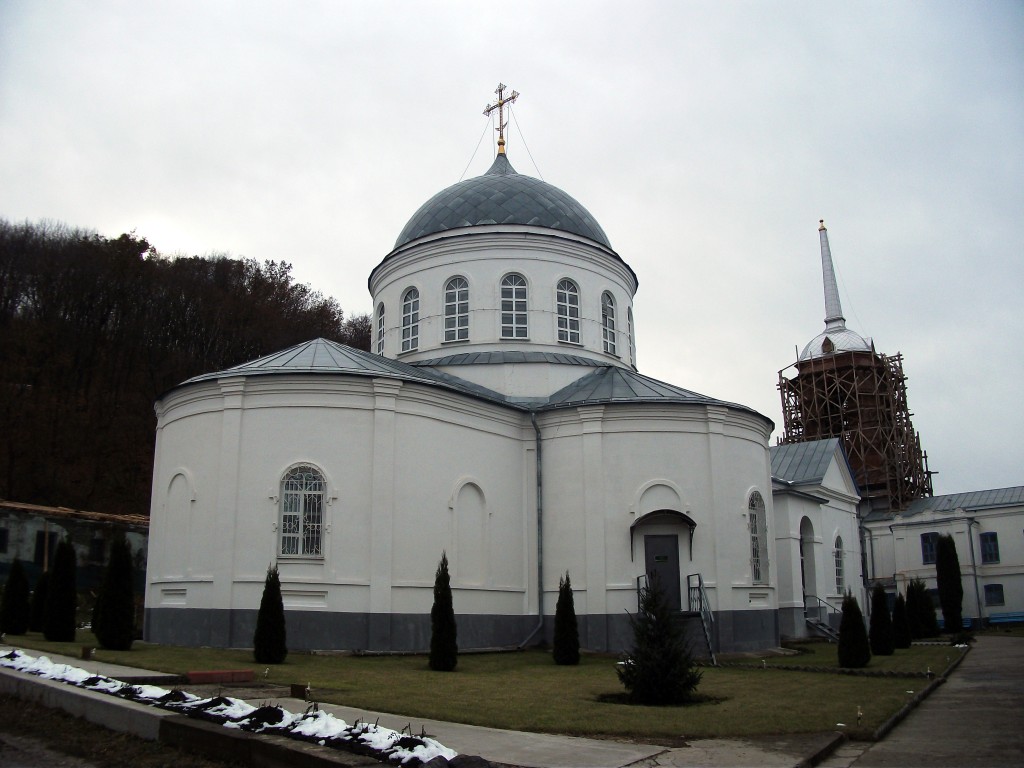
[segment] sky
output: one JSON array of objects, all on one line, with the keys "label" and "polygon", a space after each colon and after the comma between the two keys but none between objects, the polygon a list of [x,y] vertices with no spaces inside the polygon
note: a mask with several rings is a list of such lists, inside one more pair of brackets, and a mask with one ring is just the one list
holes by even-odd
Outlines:
[{"label": "sky", "polygon": [[571,2],[416,2],[5,0],[0,5],[0,217],[12,222],[53,220],[113,237],[133,230],[166,256],[219,254],[289,262],[297,280],[337,299],[348,315],[372,311],[365,280],[418,207],[441,188],[487,170],[496,147],[491,124],[482,113],[500,81],[519,92],[508,131],[508,155],[515,169],[561,187],[588,208],[640,280],[634,308],[639,370],[654,378],[758,410],[782,427],[777,375],[825,325],[817,221],[825,219],[848,327],[873,339],[879,352],[903,354],[910,406],[939,494],[1023,484],[1024,280],[1024,2]]}]

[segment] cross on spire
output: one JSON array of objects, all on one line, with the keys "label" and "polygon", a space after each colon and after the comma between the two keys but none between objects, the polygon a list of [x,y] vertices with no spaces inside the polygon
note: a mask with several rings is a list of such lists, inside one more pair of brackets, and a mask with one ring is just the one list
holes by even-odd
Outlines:
[{"label": "cross on spire", "polygon": [[498,143],[498,154],[505,154],[505,149],[504,128],[507,124],[504,118],[504,109],[506,104],[510,104],[515,102],[519,95],[517,91],[513,90],[508,98],[503,96],[506,86],[500,82],[495,92],[498,98],[495,103],[487,105],[483,114],[489,117],[496,108],[499,112],[498,127],[499,136]]}]

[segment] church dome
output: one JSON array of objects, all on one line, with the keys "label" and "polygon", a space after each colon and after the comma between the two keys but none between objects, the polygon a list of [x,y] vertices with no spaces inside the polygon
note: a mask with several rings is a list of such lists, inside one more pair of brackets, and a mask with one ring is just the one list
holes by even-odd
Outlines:
[{"label": "church dome", "polygon": [[491,167],[484,175],[456,183],[433,196],[410,219],[395,242],[396,249],[418,238],[460,228],[488,225],[514,224],[547,228],[585,237],[611,249],[607,236],[592,214],[574,198],[559,188],[538,179],[518,174],[511,165],[504,153],[499,153]]},{"label": "church dome", "polygon": [[856,332],[843,326],[828,328],[809,342],[800,353],[799,362],[832,354],[861,351],[869,352],[873,349],[870,339],[866,339]]}]

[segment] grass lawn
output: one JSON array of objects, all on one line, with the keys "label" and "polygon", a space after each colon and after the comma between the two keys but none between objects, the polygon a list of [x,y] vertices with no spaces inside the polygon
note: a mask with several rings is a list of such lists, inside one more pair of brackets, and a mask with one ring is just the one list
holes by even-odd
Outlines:
[{"label": "grass lawn", "polygon": [[[944,645],[915,645],[908,649],[897,649],[892,656],[872,656],[867,670],[872,671],[901,673],[906,674],[932,672],[940,675],[963,651],[945,643]],[[783,656],[769,656],[765,658],[765,664],[770,667],[802,666],[839,669],[837,645],[824,642],[799,643],[793,646],[802,650],[800,654]],[[756,659],[743,659],[744,662],[761,663]]]},{"label": "grass lawn", "polygon": [[[924,679],[856,677],[772,668],[768,670],[706,668],[698,692],[706,701],[685,707],[646,707],[600,701],[599,697],[624,691],[616,676],[616,657],[585,653],[579,667],[554,666],[549,652],[530,651],[504,654],[468,654],[461,656],[455,673],[430,672],[424,656],[359,657],[344,655],[290,654],[285,664],[270,667],[268,681],[275,684],[310,683],[316,700],[368,710],[517,730],[640,739],[671,744],[681,739],[827,731],[839,729],[855,738],[867,736],[928,683]],[[254,668],[260,678],[264,670],[253,663],[251,651],[160,646],[137,642],[129,652],[95,651],[98,660],[181,674],[200,669]],[[95,645],[94,636],[81,630],[75,643],[48,643],[37,633],[7,639],[24,648],[79,657],[81,645]],[[922,656],[915,647],[904,659],[913,671],[921,671]],[[931,669],[943,671],[945,655],[954,649],[941,647],[927,649],[940,652]],[[822,666],[835,646],[822,645]],[[861,725],[857,727],[857,705],[865,712]],[[786,657],[807,663],[808,656]]]}]

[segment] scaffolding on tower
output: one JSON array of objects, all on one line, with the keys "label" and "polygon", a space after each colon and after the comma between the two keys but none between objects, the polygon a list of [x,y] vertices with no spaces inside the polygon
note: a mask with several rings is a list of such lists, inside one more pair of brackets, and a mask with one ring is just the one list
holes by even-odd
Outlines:
[{"label": "scaffolding on tower", "polygon": [[927,458],[911,420],[901,353],[890,356],[876,352],[873,347],[869,351],[839,351],[825,347],[822,355],[800,360],[779,372],[778,386],[782,398],[783,430],[779,443],[790,443],[840,437],[845,450],[866,511],[874,510],[894,513],[904,509],[911,500],[932,496],[932,481]]}]

